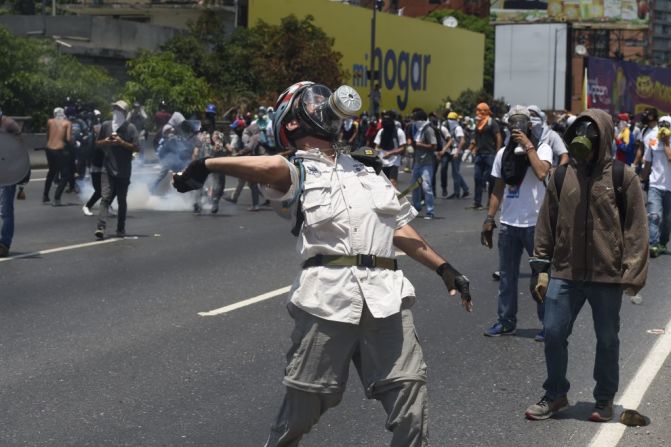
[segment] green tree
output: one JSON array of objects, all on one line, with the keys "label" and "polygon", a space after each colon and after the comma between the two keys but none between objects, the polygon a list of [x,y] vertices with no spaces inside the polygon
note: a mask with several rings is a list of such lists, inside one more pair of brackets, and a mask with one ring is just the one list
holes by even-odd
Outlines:
[{"label": "green tree", "polygon": [[474,116],[477,104],[484,102],[489,105],[493,112],[500,116],[507,112],[507,107],[504,99],[495,99],[490,93],[483,89],[476,91],[469,89],[460,94],[456,99],[448,98],[442,103],[451,102],[451,110],[465,116]]},{"label": "green tree", "polygon": [[471,31],[481,33],[485,35],[485,48],[484,61],[483,84],[485,90],[493,95],[494,79],[495,45],[495,38],[494,27],[489,23],[489,19],[468,15],[458,10],[441,9],[431,13],[424,19],[432,22],[441,23],[444,17],[451,16],[455,17],[458,22],[458,28],[462,28]]},{"label": "green tree", "polygon": [[51,116],[54,107],[63,105],[66,97],[94,104],[104,110],[111,101],[119,88],[118,84],[104,69],[80,63],[73,56],[60,54],[53,42],[45,39],[17,37],[4,28],[0,27],[0,103],[5,113],[33,117],[28,128],[39,129],[45,125],[47,118]]},{"label": "green tree", "polygon": [[207,80],[217,94],[219,101],[228,104],[273,102],[286,87],[300,80],[310,80],[332,86],[338,86],[346,76],[341,64],[342,54],[333,50],[333,40],[314,24],[314,18],[310,16],[300,19],[292,15],[284,18],[279,25],[271,25],[262,21],[249,28],[238,28],[230,35],[226,35],[216,15],[205,13],[190,29],[189,33],[175,37],[164,46],[162,50],[174,53],[177,60],[192,67],[196,75]]},{"label": "green tree", "polygon": [[125,84],[124,97],[131,101],[138,101],[146,106],[148,110],[155,110],[160,101],[164,101],[171,107],[187,115],[204,110],[205,106],[211,98],[211,86],[202,78],[197,76],[189,65],[178,62],[174,53],[166,51],[156,53],[142,52],[134,59],[128,62],[128,69],[129,81]]}]

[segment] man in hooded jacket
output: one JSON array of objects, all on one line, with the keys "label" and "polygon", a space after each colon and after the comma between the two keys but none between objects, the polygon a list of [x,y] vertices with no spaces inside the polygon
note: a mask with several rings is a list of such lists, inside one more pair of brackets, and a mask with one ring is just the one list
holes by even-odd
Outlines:
[{"label": "man in hooded jacket", "polygon": [[[586,300],[591,305],[597,342],[594,376],[596,383],[593,393],[596,403],[589,419],[595,422],[609,421],[613,414],[613,399],[619,384],[619,315],[623,292],[632,297],[644,286],[647,274],[648,246],[645,205],[639,180],[632,169],[624,167],[620,196],[624,206],[620,210],[615,189],[611,148],[614,130],[611,117],[601,110],[589,109],[582,113],[566,131],[565,139],[569,144],[570,162],[564,170],[557,170],[550,179],[536,225],[534,255],[530,262],[539,279],[535,289],[536,297],[545,301],[545,353],[547,378],[543,385],[545,393],[541,400],[526,410],[526,417],[533,420],[544,420],[568,406],[567,394],[571,385],[566,377],[568,358],[567,341],[578,314]],[[556,179],[564,172],[562,182]]]}]

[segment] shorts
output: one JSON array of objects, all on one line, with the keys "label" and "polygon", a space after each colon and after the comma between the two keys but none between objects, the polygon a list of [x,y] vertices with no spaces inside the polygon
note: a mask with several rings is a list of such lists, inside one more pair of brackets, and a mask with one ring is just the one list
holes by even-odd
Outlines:
[{"label": "shorts", "polygon": [[426,382],[426,366],[414,325],[411,310],[406,308],[388,318],[375,319],[365,305],[359,325],[326,320],[316,317],[289,303],[289,312],[296,324],[291,336],[292,346],[287,355],[287,365],[283,382],[286,386],[308,392],[337,394],[344,392],[348,378],[349,364],[353,360],[368,398],[373,398],[379,392],[395,383],[411,381]]},{"label": "shorts", "polygon": [[392,179],[397,180],[398,178],[399,167],[397,166],[389,166],[387,167],[383,167],[382,170],[387,177],[387,178],[391,180]]}]

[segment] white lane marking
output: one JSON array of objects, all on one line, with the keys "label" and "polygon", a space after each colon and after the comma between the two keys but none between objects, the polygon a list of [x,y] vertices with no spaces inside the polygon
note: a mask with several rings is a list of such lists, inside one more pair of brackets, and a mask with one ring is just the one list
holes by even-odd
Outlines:
[{"label": "white lane marking", "polygon": [[99,245],[122,241],[123,240],[131,240],[138,239],[138,236],[133,237],[117,238],[112,238],[101,241],[96,241],[92,242],[73,245],[54,248],[26,254],[17,255],[5,258],[0,258],[0,262],[5,262],[10,261],[16,259],[28,258],[59,252],[72,250],[80,248],[84,248]]},{"label": "white lane marking", "polygon": [[45,178],[31,178],[29,181],[31,182],[44,181],[47,179]]},{"label": "white lane marking", "polygon": [[[637,409],[646,392],[671,352],[671,320],[666,327],[666,333],[660,336],[649,352],[632,380],[627,387],[621,398],[616,401],[614,405],[620,405],[626,409]],[[589,445],[591,447],[616,447],[624,433],[627,426],[619,423],[612,423],[604,424],[592,439]]]},{"label": "white lane marking", "polygon": [[[198,315],[203,316],[214,316],[223,314],[260,302],[282,295],[290,291],[291,286],[286,286],[248,299],[246,299],[220,308],[205,312],[199,312]],[[396,252],[395,256],[405,256],[406,254],[402,252]]]},{"label": "white lane marking", "polygon": [[198,315],[203,316],[214,316],[224,314],[243,307],[270,299],[289,292],[291,286],[287,286],[257,296],[226,306],[206,312],[199,312]]}]

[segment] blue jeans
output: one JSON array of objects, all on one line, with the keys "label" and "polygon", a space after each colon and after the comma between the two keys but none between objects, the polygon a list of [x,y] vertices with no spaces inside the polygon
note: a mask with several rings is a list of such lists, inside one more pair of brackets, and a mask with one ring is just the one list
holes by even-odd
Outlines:
[{"label": "blue jeans", "polygon": [[468,192],[469,190],[468,186],[463,177],[460,173],[460,166],[462,162],[461,154],[458,156],[453,156],[452,160],[451,160],[454,189],[453,193],[458,197],[461,195],[461,191]]},{"label": "blue jeans", "polygon": [[[424,199],[427,210],[427,214],[434,214],[434,195],[432,187],[432,182],[434,171],[434,165],[414,165],[413,167],[411,184],[415,182],[420,178],[422,179],[422,190],[424,194]],[[421,192],[419,188],[415,188],[412,193],[412,204],[418,211],[421,210],[421,206],[420,202]]]},{"label": "blue jeans", "polygon": [[[500,278],[498,298],[498,321],[507,328],[515,328],[517,322],[516,318],[518,307],[518,283],[521,257],[524,250],[531,256],[533,252],[535,227],[518,227],[502,224],[501,225],[498,241]],[[542,324],[544,306],[536,303],[538,317]]]},{"label": "blue jeans", "polygon": [[648,201],[647,206],[648,210],[649,232],[649,241],[650,245],[660,244],[665,245],[669,242],[669,236],[671,229],[671,191],[666,191],[658,189],[654,187],[650,187],[648,193]]},{"label": "blue jeans", "polygon": [[596,354],[593,376],[596,382],[593,394],[596,400],[612,400],[618,389],[619,381],[619,341],[618,334],[620,326],[619,313],[622,301],[622,289],[621,285],[578,281],[569,281],[551,278],[545,300],[545,354],[547,373],[547,379],[543,385],[547,396],[552,399],[568,393],[570,384],[566,377],[568,358],[568,340],[574,323],[584,303],[588,301],[592,309],[592,314],[597,341]]},{"label": "blue jeans", "polygon": [[477,154],[475,160],[475,166],[474,174],[475,188],[474,203],[482,206],[482,195],[488,181],[490,182],[490,190],[493,189],[493,182],[490,178],[491,172],[495,157],[495,154],[485,155]]},{"label": "blue jeans", "polygon": [[14,231],[14,199],[16,192],[16,185],[4,186],[0,187],[0,217],[2,220],[2,225],[0,231],[0,243],[9,248],[12,242]]}]

